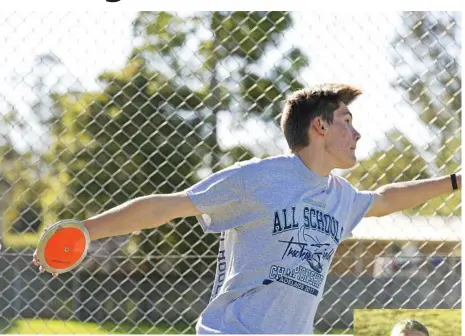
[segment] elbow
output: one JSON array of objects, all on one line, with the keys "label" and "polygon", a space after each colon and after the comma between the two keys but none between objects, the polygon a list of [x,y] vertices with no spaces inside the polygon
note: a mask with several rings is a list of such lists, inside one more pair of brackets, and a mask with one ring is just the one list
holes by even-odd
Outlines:
[{"label": "elbow", "polygon": [[397,210],[395,210],[395,206],[392,201],[393,200],[389,197],[389,193],[381,189],[376,191],[374,204],[373,208],[370,212],[368,217],[383,217],[387,215],[391,214]]}]

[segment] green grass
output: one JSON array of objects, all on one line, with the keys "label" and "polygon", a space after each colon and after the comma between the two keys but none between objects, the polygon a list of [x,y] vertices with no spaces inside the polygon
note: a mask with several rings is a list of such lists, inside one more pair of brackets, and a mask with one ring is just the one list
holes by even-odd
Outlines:
[{"label": "green grass", "polygon": [[174,334],[185,333],[187,328],[187,333],[191,334],[195,334],[195,330],[187,326],[177,325],[175,329],[168,326],[164,327],[145,325],[140,324],[136,326],[132,324],[124,323],[118,324],[110,322],[100,325],[96,323],[73,321],[48,320],[44,319],[22,319],[14,321],[13,326],[6,330],[2,329],[2,325],[0,325],[0,334]]},{"label": "green grass", "polygon": [[410,318],[416,319],[427,327],[431,336],[454,335],[461,335],[461,310],[457,309],[416,309],[414,310],[400,309],[358,310],[354,310],[354,336],[389,336],[392,328],[399,321]]},{"label": "green grass", "polygon": [[[45,320],[44,319],[21,319],[14,322],[12,327],[5,331],[5,325],[0,320],[0,334],[175,334],[186,333],[186,328],[188,334],[195,334],[195,329],[187,326],[177,325],[175,329],[168,326],[164,327],[156,327],[138,324],[136,328],[133,324],[124,324],[106,323],[102,325],[96,323],[73,321]],[[342,330],[333,330],[328,334],[353,334],[350,332],[345,332]]]}]

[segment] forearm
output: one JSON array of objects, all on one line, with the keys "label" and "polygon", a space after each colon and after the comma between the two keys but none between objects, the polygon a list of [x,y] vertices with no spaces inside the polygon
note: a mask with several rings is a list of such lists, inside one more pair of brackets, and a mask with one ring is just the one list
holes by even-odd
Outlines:
[{"label": "forearm", "polygon": [[128,234],[135,231],[157,227],[173,219],[172,203],[173,203],[171,195],[151,195],[134,199],[124,203],[123,204],[83,221],[90,234],[91,240],[95,240],[103,238]]},{"label": "forearm", "polygon": [[[377,189],[377,193],[383,197],[385,204],[387,204],[387,212],[391,213],[413,207],[439,196],[452,193],[454,191],[452,187],[450,175],[441,177],[407,182],[401,182],[389,184],[381,187]],[[457,181],[458,189],[461,190],[461,174],[457,174]]]}]

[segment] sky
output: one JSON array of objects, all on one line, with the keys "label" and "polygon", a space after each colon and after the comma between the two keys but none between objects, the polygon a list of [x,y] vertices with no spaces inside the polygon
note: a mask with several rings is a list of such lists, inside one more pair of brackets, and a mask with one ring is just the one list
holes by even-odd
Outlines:
[{"label": "sky", "polygon": [[[291,32],[286,35],[286,43],[297,45],[310,56],[310,66],[301,77],[307,85],[324,82],[345,82],[360,86],[365,93],[351,108],[354,115],[354,125],[362,135],[356,154],[361,158],[368,156],[378,146],[386,131],[395,126],[408,136],[414,128],[416,133],[410,140],[420,148],[435,136],[417,120],[417,115],[407,107],[401,107],[401,97],[389,84],[389,80],[395,77],[395,70],[390,63],[388,52],[390,39],[399,22],[399,13],[394,12],[378,13],[336,13],[311,11],[313,12],[293,12],[295,23]],[[60,11],[53,12],[19,13],[1,11],[0,16],[0,63],[0,111],[6,101],[15,106],[27,122],[28,132],[27,137],[19,132],[13,134],[19,146],[25,148],[46,142],[47,132],[31,122],[29,104],[34,97],[28,87],[32,85],[31,81],[35,55],[52,51],[65,66],[64,73],[52,75],[63,75],[82,84],[86,90],[95,90],[99,88],[96,77],[105,70],[115,70],[123,67],[132,48],[131,31],[131,22],[136,16],[137,12],[109,12],[104,15],[98,12]],[[242,131],[232,136],[228,130],[235,121],[231,114],[224,112],[219,115],[220,144],[227,147],[237,144],[254,145],[258,143],[268,148],[273,155],[285,151],[285,144],[277,128],[265,127],[252,120],[241,125]],[[276,135],[280,140],[275,143]]]}]

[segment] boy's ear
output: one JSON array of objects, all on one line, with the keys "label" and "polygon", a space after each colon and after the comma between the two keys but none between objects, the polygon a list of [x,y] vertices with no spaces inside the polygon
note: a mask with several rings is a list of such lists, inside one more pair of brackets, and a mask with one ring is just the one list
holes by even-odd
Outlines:
[{"label": "boy's ear", "polygon": [[319,117],[317,117],[312,120],[312,127],[319,133],[323,135],[326,132],[327,128],[326,122],[321,118]]}]

